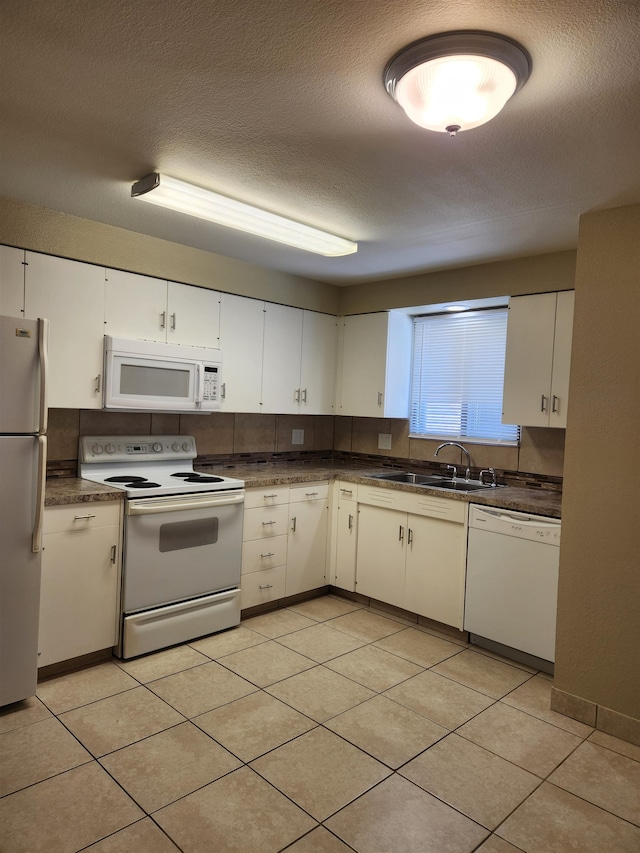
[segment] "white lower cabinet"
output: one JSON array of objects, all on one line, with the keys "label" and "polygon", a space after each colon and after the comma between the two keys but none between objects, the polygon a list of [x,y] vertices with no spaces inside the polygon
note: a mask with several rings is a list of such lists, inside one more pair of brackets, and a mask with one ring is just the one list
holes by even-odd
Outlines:
[{"label": "white lower cabinet", "polygon": [[246,490],[243,530],[241,594],[241,608],[245,609],[276,600],[285,596],[285,574],[286,570],[289,487],[285,485],[250,488]]},{"label": "white lower cabinet", "polygon": [[338,588],[349,591],[355,591],[357,542],[358,530],[357,485],[350,482],[336,481],[333,487],[331,541],[331,548],[330,583]]},{"label": "white lower cabinet", "polygon": [[119,502],[86,503],[46,508],[44,521],[38,667],[44,666],[115,646],[118,640],[121,524],[121,506]]},{"label": "white lower cabinet", "polygon": [[323,586],[326,582],[327,527],[328,509],[328,482],[292,486],[254,487],[246,489],[243,535],[241,605],[244,609]]},{"label": "white lower cabinet", "polygon": [[286,582],[286,596],[292,595],[325,586],[326,580],[327,544],[328,522],[328,482],[321,483],[307,483],[301,487],[292,487],[290,491],[289,524]]},{"label": "white lower cabinet", "polygon": [[359,508],[356,577],[357,592],[462,630],[463,620],[468,506],[465,502],[380,488],[358,490]]}]

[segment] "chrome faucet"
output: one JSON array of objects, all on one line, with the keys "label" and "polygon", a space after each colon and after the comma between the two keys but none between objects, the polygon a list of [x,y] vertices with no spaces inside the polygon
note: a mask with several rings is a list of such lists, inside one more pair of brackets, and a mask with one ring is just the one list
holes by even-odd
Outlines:
[{"label": "chrome faucet", "polygon": [[468,481],[470,478],[470,467],[471,469],[470,455],[467,449],[462,445],[456,442],[445,442],[438,446],[434,454],[434,457],[437,458],[440,450],[447,446],[451,446],[455,447],[459,449],[466,454],[467,464],[465,476],[465,480]]}]

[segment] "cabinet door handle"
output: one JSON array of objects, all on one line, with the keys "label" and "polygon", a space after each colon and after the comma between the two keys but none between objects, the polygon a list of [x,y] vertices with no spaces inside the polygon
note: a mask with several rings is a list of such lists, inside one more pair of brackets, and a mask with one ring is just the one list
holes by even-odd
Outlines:
[{"label": "cabinet door handle", "polygon": [[348,519],[348,528],[349,530],[353,529],[353,520],[354,516],[351,514],[349,514]]},{"label": "cabinet door handle", "polygon": [[114,543],[111,548],[111,563],[114,564],[116,563],[117,546]]},{"label": "cabinet door handle", "polygon": [[225,399],[226,397],[226,383],[222,383],[221,386],[221,399]]},{"label": "cabinet door handle", "polygon": [[544,412],[543,413],[547,411],[547,398],[543,393],[541,396],[541,412]]},{"label": "cabinet door handle", "polygon": [[77,520],[82,520],[94,518],[97,517],[93,514],[87,514],[85,515],[78,515],[74,516],[74,521]]},{"label": "cabinet door handle", "polygon": [[407,543],[408,545],[412,545],[413,539],[413,532],[411,528],[409,528],[408,531],[407,539]]},{"label": "cabinet door handle", "polygon": [[555,395],[553,395],[552,398],[552,413],[557,413],[559,412],[558,403],[559,398]]},{"label": "cabinet door handle", "polygon": [[291,521],[292,521],[291,531],[294,532],[296,532],[297,520],[296,516],[295,518],[294,516]]},{"label": "cabinet door handle", "polygon": [[166,311],[162,311],[160,314],[160,326],[161,330],[166,328]]},{"label": "cabinet door handle", "polygon": [[276,524],[276,521],[272,520],[273,521],[263,522],[262,521],[262,526],[268,526]]},{"label": "cabinet door handle", "polygon": [[306,404],[307,402],[307,390],[305,387],[302,392],[302,402]]},{"label": "cabinet door handle", "polygon": [[399,536],[398,541],[402,542],[404,539],[404,528],[401,524],[399,527]]},{"label": "cabinet door handle", "polygon": [[378,405],[379,407],[382,406],[383,395],[382,392],[378,392]]},{"label": "cabinet door handle", "polygon": [[171,330],[175,331],[176,329],[176,313],[174,312],[173,314],[172,312],[170,316],[171,320]]},{"label": "cabinet door handle", "polygon": [[294,391],[294,402],[299,403],[300,403],[300,390],[299,388]]},{"label": "cabinet door handle", "polygon": [[260,555],[261,559],[271,558],[275,556],[276,555],[272,552],[268,552],[270,553],[262,554]]},{"label": "cabinet door handle", "polygon": [[267,584],[263,584],[265,585],[259,585],[259,589],[262,590],[271,589],[273,585]]},{"label": "cabinet door handle", "polygon": [[101,374],[100,374],[96,376],[95,381],[95,393],[100,393],[101,387]]}]

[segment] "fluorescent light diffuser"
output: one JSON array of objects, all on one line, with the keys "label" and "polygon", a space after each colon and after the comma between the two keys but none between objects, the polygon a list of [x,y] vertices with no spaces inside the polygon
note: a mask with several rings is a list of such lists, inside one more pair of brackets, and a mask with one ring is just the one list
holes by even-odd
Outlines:
[{"label": "fluorescent light diffuser", "polygon": [[133,184],[131,191],[132,197],[232,228],[292,246],[304,250],[330,257],[341,256],[355,253],[358,247],[357,243],[205,189],[158,173],[153,173]]}]

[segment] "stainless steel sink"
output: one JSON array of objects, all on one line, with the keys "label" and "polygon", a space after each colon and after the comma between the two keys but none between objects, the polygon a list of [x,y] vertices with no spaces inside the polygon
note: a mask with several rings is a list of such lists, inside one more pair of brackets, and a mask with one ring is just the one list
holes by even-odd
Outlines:
[{"label": "stainless steel sink", "polygon": [[481,482],[477,480],[466,480],[462,478],[448,478],[436,475],[429,475],[417,474],[409,472],[394,472],[377,475],[374,478],[393,482],[404,483],[432,488],[438,488],[466,492],[488,489],[497,487],[490,484]]},{"label": "stainless steel sink", "polygon": [[393,472],[373,476],[377,479],[389,480],[395,482],[412,484],[417,485],[430,485],[443,482],[446,478],[435,475],[425,475],[406,472]]}]

